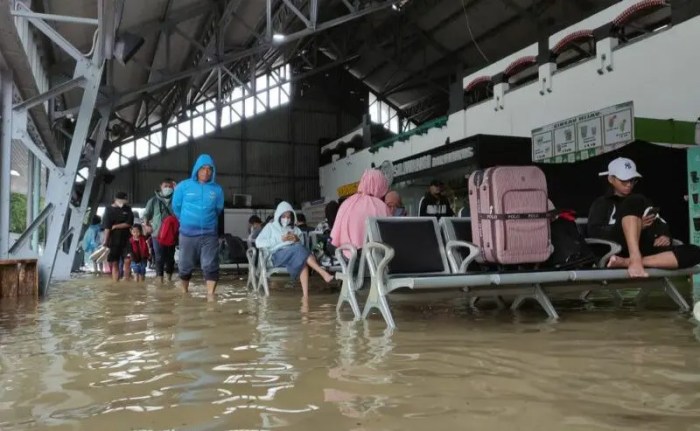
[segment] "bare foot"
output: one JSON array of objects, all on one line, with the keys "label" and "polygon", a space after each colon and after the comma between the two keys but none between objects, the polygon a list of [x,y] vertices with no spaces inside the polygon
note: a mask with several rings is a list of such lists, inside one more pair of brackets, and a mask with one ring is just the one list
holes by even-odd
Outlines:
[{"label": "bare foot", "polygon": [[607,266],[609,268],[627,268],[629,265],[629,260],[625,258],[623,258],[619,256],[612,256],[609,260]]},{"label": "bare foot", "polygon": [[334,275],[327,272],[324,273],[326,274],[322,274],[322,276],[325,282],[328,283],[329,283],[335,279],[335,277]]},{"label": "bare foot", "polygon": [[641,260],[634,260],[630,259],[628,269],[628,273],[631,278],[645,278],[649,277],[648,273],[645,270]]}]

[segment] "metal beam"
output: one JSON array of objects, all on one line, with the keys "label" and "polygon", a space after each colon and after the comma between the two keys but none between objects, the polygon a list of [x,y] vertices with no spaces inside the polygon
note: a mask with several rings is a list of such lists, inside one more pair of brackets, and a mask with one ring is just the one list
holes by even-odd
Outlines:
[{"label": "metal beam", "polygon": [[9,254],[10,212],[11,184],[12,122],[13,81],[11,72],[5,68],[0,71],[0,95],[1,99],[0,112],[2,116],[0,131],[0,202],[4,202],[0,207],[0,259],[8,258]]},{"label": "metal beam", "polygon": [[64,82],[55,86],[46,92],[29,99],[23,101],[17,104],[13,108],[13,110],[18,111],[23,110],[27,110],[46,101],[71,90],[82,86],[85,81],[84,77],[80,76]]},{"label": "metal beam", "polygon": [[14,16],[28,18],[36,18],[48,21],[65,22],[67,23],[92,25],[96,26],[100,23],[97,19],[81,17],[68,16],[42,13],[38,13],[26,10],[14,10],[10,13]]},{"label": "metal beam", "polygon": [[313,27],[311,22],[300,10],[295,7],[293,3],[292,4],[290,0],[283,0],[283,3],[301,20],[302,20],[307,28],[312,29]]},{"label": "metal beam", "polygon": [[[268,50],[274,46],[270,43],[266,43],[259,46],[252,47],[224,57],[219,61],[197,67],[174,74],[158,82],[153,83],[121,93],[116,97],[116,103],[145,92],[151,92],[165,86],[192,76],[208,72],[218,67],[250,56],[263,51]],[[395,0],[383,1],[379,4],[361,9],[354,13],[348,14],[319,24],[315,30],[305,29],[286,36],[285,40],[275,46],[283,45],[308,36],[315,33],[325,31],[348,22],[391,7]],[[125,106],[117,105],[114,110],[120,110]]]}]

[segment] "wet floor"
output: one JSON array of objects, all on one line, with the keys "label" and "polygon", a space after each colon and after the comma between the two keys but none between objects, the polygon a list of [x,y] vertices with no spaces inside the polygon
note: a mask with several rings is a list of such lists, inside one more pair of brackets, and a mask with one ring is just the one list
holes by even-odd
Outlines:
[{"label": "wet floor", "polygon": [[434,298],[428,307],[416,304],[429,298],[423,295],[392,303],[399,329],[390,335],[379,320],[356,323],[336,319],[334,294],[326,292],[312,295],[306,312],[296,291],[276,291],[267,299],[247,294],[242,281],[229,279],[221,287],[217,302],[208,302],[200,285],[187,297],[171,287],[119,284],[85,278],[54,287],[49,298],[37,304],[0,302],[0,430],[241,430],[245,429],[340,430],[700,430],[700,332],[687,315],[678,314],[670,303],[662,301],[651,310],[615,309],[605,303],[585,307],[575,302],[557,305],[563,317],[559,323],[547,323],[535,307],[514,316],[506,311],[470,311],[457,292]]}]

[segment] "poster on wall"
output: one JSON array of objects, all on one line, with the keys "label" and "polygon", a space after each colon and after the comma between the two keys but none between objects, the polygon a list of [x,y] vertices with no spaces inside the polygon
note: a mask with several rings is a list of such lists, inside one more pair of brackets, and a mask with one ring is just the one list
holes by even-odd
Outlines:
[{"label": "poster on wall", "polygon": [[543,163],[569,163],[590,158],[618,148],[634,140],[634,120],[633,101],[621,104],[569,118],[549,125],[532,130],[532,161]]},{"label": "poster on wall", "polygon": [[[692,244],[700,246],[700,147],[692,147],[687,150],[687,170],[688,176],[687,180],[688,188],[688,202],[690,227],[689,225],[690,239]],[[700,297],[700,275],[693,275],[693,281],[696,297]]]}]

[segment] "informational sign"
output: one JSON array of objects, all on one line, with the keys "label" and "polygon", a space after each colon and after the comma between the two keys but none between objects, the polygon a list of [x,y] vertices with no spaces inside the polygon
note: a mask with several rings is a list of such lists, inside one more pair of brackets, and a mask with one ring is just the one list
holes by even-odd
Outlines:
[{"label": "informational sign", "polygon": [[474,157],[475,151],[473,145],[463,147],[457,147],[453,149],[448,147],[442,147],[433,154],[421,154],[397,161],[393,163],[394,173],[394,180],[396,181],[397,177],[404,177],[422,171],[451,164],[456,162],[460,162]]},{"label": "informational sign", "polygon": [[[691,147],[687,150],[688,200],[690,227],[689,226],[690,240],[692,244],[700,246],[700,147]],[[700,300],[700,276],[696,275],[693,278],[694,292],[696,296],[696,300]]]},{"label": "informational sign", "polygon": [[536,129],[532,130],[532,158],[533,162],[550,163],[569,163],[587,159],[620,147],[634,140],[634,122],[633,101],[570,118]]}]

